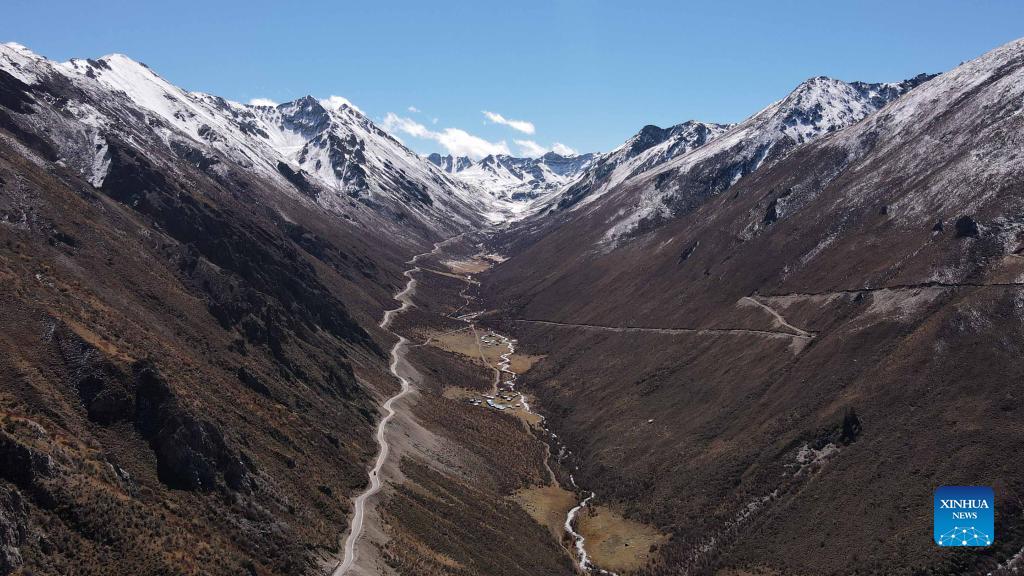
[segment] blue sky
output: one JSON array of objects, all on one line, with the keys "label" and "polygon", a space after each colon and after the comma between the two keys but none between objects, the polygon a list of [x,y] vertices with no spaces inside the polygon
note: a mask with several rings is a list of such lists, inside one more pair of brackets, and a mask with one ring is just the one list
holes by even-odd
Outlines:
[{"label": "blue sky", "polygon": [[[257,97],[283,102],[307,94],[344,96],[378,122],[385,122],[418,152],[506,149],[514,153],[551,148],[556,142],[581,152],[614,148],[647,123],[665,126],[691,119],[722,122],[738,121],[784,95],[802,80],[817,75],[868,81],[898,80],[923,72],[943,71],[1024,34],[1024,1],[736,2],[525,0],[505,3],[455,0],[440,2],[260,2],[256,1],[88,2],[5,0],[0,28],[0,41],[17,41],[50,58],[93,57],[119,51],[145,63],[175,84],[245,102]],[[527,124],[498,123],[484,111]]]}]

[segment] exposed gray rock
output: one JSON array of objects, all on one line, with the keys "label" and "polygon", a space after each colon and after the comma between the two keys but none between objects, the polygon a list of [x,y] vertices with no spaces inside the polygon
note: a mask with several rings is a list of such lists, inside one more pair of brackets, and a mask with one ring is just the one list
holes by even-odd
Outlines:
[{"label": "exposed gray rock", "polygon": [[23,561],[19,549],[26,541],[28,530],[28,521],[25,503],[20,493],[15,489],[0,484],[0,576],[5,576],[21,566]]}]

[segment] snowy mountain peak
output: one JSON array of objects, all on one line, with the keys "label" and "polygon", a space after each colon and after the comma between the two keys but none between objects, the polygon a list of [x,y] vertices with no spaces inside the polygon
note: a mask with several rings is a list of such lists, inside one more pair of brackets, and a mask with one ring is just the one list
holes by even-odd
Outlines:
[{"label": "snowy mountain peak", "polygon": [[4,49],[21,54],[25,56],[34,57],[38,57],[36,54],[22,44],[15,42],[7,42],[0,45]]},{"label": "snowy mountain peak", "polygon": [[[378,127],[349,102],[339,96],[321,100],[309,95],[277,106],[249,106],[205,93],[186,91],[170,83],[145,65],[121,54],[57,63],[37,55],[17,44],[0,45],[0,69],[24,84],[38,86],[40,92],[60,93],[61,97],[37,102],[37,112],[16,120],[30,129],[48,133],[59,148],[59,159],[78,170],[95,187],[103,186],[114,147],[133,147],[146,156],[165,158],[168,163],[183,161],[220,179],[236,171],[352,221],[402,236],[436,238],[481,221],[500,219],[493,198],[434,167]],[[30,103],[33,93],[23,90]]]},{"label": "snowy mountain peak", "polygon": [[20,44],[15,42],[0,44],[0,68],[21,81],[30,85],[39,82],[40,63],[45,63],[46,59]]},{"label": "snowy mountain peak", "polygon": [[489,155],[475,162],[466,157],[442,156],[436,153],[427,156],[429,162],[466,183],[501,201],[522,203],[531,202],[539,198],[556,192],[570,182],[589,166],[595,154],[582,154],[566,156],[553,152],[548,152],[537,158],[502,155]]},{"label": "snowy mountain peak", "polygon": [[581,197],[589,194],[590,200],[620,185],[629,187],[632,206],[621,212],[602,239],[610,245],[640,229],[651,229],[660,221],[687,212],[700,201],[701,197],[720,193],[762,166],[779,161],[798,146],[825,134],[853,125],[934,76],[922,74],[911,79],[895,83],[847,82],[823,76],[815,77],[801,83],[791,93],[740,123],[712,135],[711,141],[676,154],[668,161],[642,166],[624,175],[620,172],[601,188],[600,194],[570,189],[559,202],[559,207],[573,206]]},{"label": "snowy mountain peak", "polygon": [[145,68],[147,70],[152,73],[148,66],[131,58],[125,54],[119,53],[113,53],[100,57],[95,61],[104,62],[112,66],[117,65],[124,66]]},{"label": "snowy mountain peak", "polygon": [[[632,159],[659,145],[665,144],[660,151],[659,158],[662,162],[676,155],[680,152],[685,152],[700,146],[715,135],[722,133],[729,125],[708,123],[692,120],[666,128],[662,128],[654,125],[647,125],[617,150],[621,159]],[[653,165],[652,161],[640,164]]]},{"label": "snowy mountain peak", "polygon": [[676,157],[690,152],[708,143],[728,130],[730,125],[710,123],[691,120],[668,128],[662,128],[655,125],[647,125],[623,144],[611,152],[596,157],[587,169],[557,196],[552,197],[552,207],[558,211],[592,202],[613,187],[639,174],[652,169]]},{"label": "snowy mountain peak", "polygon": [[319,100],[308,95],[294,101],[278,105],[277,110],[280,114],[282,124],[286,128],[299,133],[308,138],[312,138],[327,129],[331,122],[331,117],[328,111],[321,104]]},{"label": "snowy mountain peak", "polygon": [[627,141],[625,147],[630,155],[634,156],[664,141],[669,135],[669,130],[655,125],[646,125],[634,136]]},{"label": "snowy mountain peak", "polygon": [[851,125],[899,97],[917,85],[932,78],[932,75],[921,74],[911,79],[896,83],[882,83],[848,82],[824,76],[814,77],[802,83],[780,102],[775,114],[781,124],[781,131],[798,143],[802,143],[822,133],[829,132]]},{"label": "snowy mountain peak", "polygon": [[473,165],[473,160],[466,156],[457,156],[449,155],[443,156],[437,153],[431,153],[427,158],[427,160],[445,172],[451,174],[457,173],[470,167]]}]

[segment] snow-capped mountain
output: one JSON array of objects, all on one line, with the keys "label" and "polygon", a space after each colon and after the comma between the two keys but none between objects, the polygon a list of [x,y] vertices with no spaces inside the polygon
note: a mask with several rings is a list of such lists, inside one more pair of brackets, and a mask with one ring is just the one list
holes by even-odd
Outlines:
[{"label": "snow-capped mountain", "polygon": [[587,170],[556,198],[557,209],[566,209],[588,197],[596,198],[590,194],[595,190],[609,187],[637,174],[655,167],[679,155],[687,153],[708,143],[729,129],[731,125],[689,121],[667,128],[648,125],[615,150],[597,157]]},{"label": "snow-capped mountain", "polygon": [[38,128],[60,132],[58,157],[65,163],[76,167],[96,187],[102,186],[109,161],[108,141],[116,140],[144,151],[149,146],[158,146],[185,161],[222,174],[231,170],[245,171],[347,219],[370,222],[398,235],[411,226],[430,236],[444,235],[479,222],[493,212],[490,198],[420,158],[347,103],[337,104],[308,96],[275,107],[245,105],[200,92],[189,92],[173,85],[142,64],[117,54],[93,60],[50,61],[15,43],[0,46],[0,69],[36,90],[60,94],[41,101],[41,110],[22,119]]},{"label": "snow-capped mountain", "polygon": [[566,156],[551,151],[537,158],[491,155],[475,162],[467,157],[442,156],[435,153],[427,157],[429,161],[446,172],[469,184],[488,192],[494,197],[504,201],[529,202],[558,190],[573,180],[590,166],[596,155],[591,153]]},{"label": "snow-capped mountain", "polygon": [[432,153],[426,158],[433,164],[449,174],[456,174],[473,166],[473,160],[466,156],[461,156],[447,155],[443,156],[437,153]]},{"label": "snow-capped mountain", "polygon": [[688,211],[698,203],[698,197],[719,193],[764,164],[778,161],[798,146],[819,136],[854,124],[933,76],[923,74],[912,79],[897,83],[850,83],[826,77],[815,77],[802,83],[784,99],[773,104],[732,128],[709,145],[677,157],[638,176],[629,186],[639,192],[635,209],[624,214],[606,231],[605,240],[613,241],[661,218]]},{"label": "snow-capped mountain", "polygon": [[[765,164],[776,162],[797,147],[820,136],[854,124],[934,76],[923,74],[905,81],[896,83],[847,82],[825,77],[816,77],[803,82],[790,94],[736,125],[712,125],[694,122],[672,127],[673,135],[660,142],[663,133],[646,129],[619,148],[594,162],[594,170],[558,195],[556,209],[580,209],[611,193],[615,195],[609,202],[621,204],[608,227],[603,241],[613,243],[622,237],[656,225],[661,220],[689,211],[707,196],[719,193]],[[651,141],[658,144],[644,148]]]}]

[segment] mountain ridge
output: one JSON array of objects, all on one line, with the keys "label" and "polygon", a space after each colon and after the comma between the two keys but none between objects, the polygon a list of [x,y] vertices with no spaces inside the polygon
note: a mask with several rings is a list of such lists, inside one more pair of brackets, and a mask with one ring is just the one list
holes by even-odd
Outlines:
[{"label": "mountain ridge", "polygon": [[476,161],[466,157],[442,156],[436,152],[427,156],[427,160],[446,172],[474,187],[478,188],[512,208],[513,213],[520,210],[529,211],[530,205],[540,199],[557,193],[589,166],[596,155],[592,153],[565,155],[550,151],[538,157],[517,157],[509,155],[489,155]]},{"label": "mountain ridge", "polygon": [[[174,86],[145,66],[123,55],[113,55],[94,60],[73,59],[64,63],[51,62],[22,47],[5,45],[0,49],[5,69],[31,82],[67,80],[95,103],[66,111],[82,113],[76,120],[89,127],[95,138],[103,139],[102,131],[116,130],[123,124],[108,116],[116,111],[98,109],[124,107],[123,97],[159,123],[151,127],[157,139],[169,147],[184,137],[190,147],[199,146],[225,156],[242,168],[257,171],[263,177],[293,187],[298,177],[310,181],[296,191],[339,216],[363,218],[398,231],[400,224],[394,216],[407,217],[426,234],[435,238],[476,222],[487,212],[488,200],[429,165],[353,107],[343,104],[333,107],[309,95],[274,107],[244,105],[200,92],[188,92]],[[87,151],[77,151],[79,163],[100,166],[102,162],[89,160]],[[288,167],[288,174],[281,174],[281,163]],[[93,174],[93,180],[102,181],[101,174]]]},{"label": "mountain ridge", "polygon": [[[820,136],[856,123],[886,104],[898,98],[914,87],[934,77],[922,73],[912,79],[897,83],[881,83],[847,82],[822,76],[815,77],[801,83],[788,95],[738,124],[720,127],[711,139],[705,139],[660,162],[639,166],[627,173],[599,184],[596,191],[583,190],[588,203],[619,186],[631,188],[625,193],[639,197],[636,209],[621,216],[607,230],[601,242],[612,246],[621,238],[657,226],[659,221],[692,208],[691,194],[720,193],[764,163],[777,161],[795,148]],[[577,191],[570,206],[575,206],[582,199]]]}]

